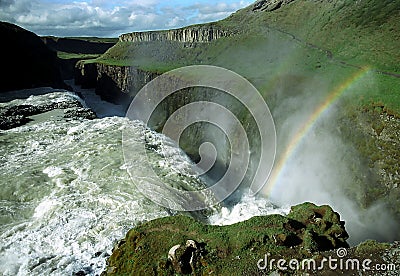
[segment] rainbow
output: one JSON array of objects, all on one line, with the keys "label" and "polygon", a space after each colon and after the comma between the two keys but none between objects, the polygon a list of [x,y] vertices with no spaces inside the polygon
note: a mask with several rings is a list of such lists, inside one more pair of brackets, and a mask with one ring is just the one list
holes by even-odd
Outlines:
[{"label": "rainbow", "polygon": [[291,140],[288,144],[286,148],[282,153],[280,159],[276,162],[274,167],[267,182],[262,191],[263,195],[269,195],[271,192],[273,187],[277,184],[280,177],[285,168],[285,166],[291,158],[291,157],[296,151],[296,150],[308,134],[318,120],[340,97],[342,95],[355,83],[361,79],[370,71],[370,67],[363,67],[347,79],[333,90],[321,104],[317,107],[303,124],[299,128]]}]

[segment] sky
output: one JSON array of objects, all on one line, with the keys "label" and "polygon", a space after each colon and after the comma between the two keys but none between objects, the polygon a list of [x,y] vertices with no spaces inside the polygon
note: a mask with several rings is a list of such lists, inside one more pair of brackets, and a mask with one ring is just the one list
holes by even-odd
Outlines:
[{"label": "sky", "polygon": [[214,21],[225,18],[235,11],[251,4],[255,0],[196,0],[192,1],[178,0],[119,0],[113,1],[101,0],[0,0],[0,20],[16,24],[41,36],[52,35],[61,37],[70,36],[83,36],[116,37],[121,34],[136,31],[158,30],[176,28],[194,24]]}]

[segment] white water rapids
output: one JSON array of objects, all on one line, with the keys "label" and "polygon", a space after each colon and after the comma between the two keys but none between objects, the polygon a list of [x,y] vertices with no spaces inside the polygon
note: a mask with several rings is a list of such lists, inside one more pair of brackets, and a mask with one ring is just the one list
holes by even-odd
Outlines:
[{"label": "white water rapids", "polygon": [[[93,120],[64,119],[61,111],[51,111],[44,114],[33,116],[34,121],[22,126],[0,132],[0,192],[0,275],[70,275],[79,272],[91,275],[98,275],[105,269],[105,261],[117,241],[125,236],[127,231],[139,223],[165,216],[171,215],[171,211],[156,205],[137,191],[126,170],[126,166],[133,166],[139,171],[155,165],[163,172],[162,176],[166,183],[173,181],[183,181],[189,184],[204,185],[201,181],[190,173],[191,160],[165,136],[152,132],[139,122],[131,122],[124,117],[110,115],[122,115],[120,107],[102,102],[90,91],[82,91],[89,105],[101,118]],[[244,196],[234,207],[222,207],[209,217],[210,223],[219,224],[228,224],[247,219],[252,216],[287,211],[282,209],[275,209],[267,199]],[[131,138],[137,143],[150,143],[158,146],[149,159],[145,159],[139,155],[133,164],[124,164],[121,143],[122,129],[132,127],[136,136]],[[76,100],[76,96],[69,92],[62,91],[1,103],[0,107],[9,105],[24,104],[36,105],[48,101]],[[164,162],[167,155],[169,162]]]}]

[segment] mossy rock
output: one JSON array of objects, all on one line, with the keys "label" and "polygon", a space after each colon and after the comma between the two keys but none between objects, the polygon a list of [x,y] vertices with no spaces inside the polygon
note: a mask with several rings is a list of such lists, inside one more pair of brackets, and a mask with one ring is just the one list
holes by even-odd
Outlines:
[{"label": "mossy rock", "polygon": [[[317,249],[322,250],[328,250],[334,248],[349,247],[346,241],[348,237],[348,235],[344,227],[344,221],[340,221],[340,215],[332,210],[332,209],[329,205],[317,206],[312,203],[303,203],[303,204],[292,207],[290,212],[287,217],[302,223],[310,233],[306,233],[308,238],[310,234],[314,235],[311,239],[317,241]],[[311,238],[304,239],[302,240],[307,240]]]},{"label": "mossy rock", "polygon": [[[254,217],[246,221],[231,225],[223,226],[206,225],[186,216],[175,216],[157,219],[143,224],[129,231],[124,240],[115,247],[112,255],[108,260],[108,268],[102,275],[174,275],[183,273],[195,275],[206,275],[210,273],[216,275],[252,275],[260,273],[256,262],[267,253],[276,258],[287,257],[299,259],[309,257],[322,249],[329,250],[341,247],[349,247],[345,241],[347,234],[338,214],[333,211],[329,206],[319,206],[309,203],[305,203],[294,207],[288,216],[274,215]],[[311,219],[316,212],[321,215],[321,222],[317,223]],[[190,248],[186,245],[190,242],[197,245]],[[176,254],[176,258],[167,257],[172,254]],[[185,258],[186,264],[178,263]]]}]

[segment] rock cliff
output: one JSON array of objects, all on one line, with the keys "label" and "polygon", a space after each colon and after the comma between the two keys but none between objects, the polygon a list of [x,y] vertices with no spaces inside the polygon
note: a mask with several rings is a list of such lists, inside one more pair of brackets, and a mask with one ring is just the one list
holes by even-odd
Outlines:
[{"label": "rock cliff", "polygon": [[5,22],[0,22],[0,34],[2,38],[2,51],[3,55],[2,60],[3,64],[1,74],[0,92],[28,88],[44,86],[51,86],[55,88],[67,88],[63,82],[60,74],[60,70],[57,63],[57,57],[55,52],[50,51],[37,35],[18,26]]},{"label": "rock cliff", "polygon": [[253,5],[253,11],[265,11],[269,12],[274,11],[282,7],[283,6],[288,4],[294,1],[295,0],[260,0]]},{"label": "rock cliff", "polygon": [[[286,255],[296,259],[307,258],[319,259],[318,252],[340,248],[345,251],[348,246],[346,240],[348,236],[339,215],[328,206],[317,206],[311,203],[306,203],[293,207],[287,216],[274,215],[255,217],[233,225],[221,226],[205,225],[185,216],[178,216],[163,218],[151,221],[130,230],[125,237],[114,249],[112,254],[108,260],[108,268],[102,275],[176,275],[176,273],[196,275],[257,275],[261,274],[259,258],[264,259],[265,254],[270,254],[267,258],[276,259]],[[271,270],[276,269],[276,262]]]},{"label": "rock cliff", "polygon": [[[155,77],[159,75],[158,73],[142,70],[135,67],[111,65],[104,63],[96,62],[92,63],[83,61],[76,64],[75,73],[75,83],[87,88],[96,88],[96,93],[102,96],[103,99],[113,102],[119,102],[135,95],[144,85]],[[191,47],[199,43],[209,43],[222,37],[226,37],[232,35],[232,33],[215,24],[209,24],[205,25],[196,25],[178,29],[158,31],[136,32],[124,34],[119,37],[119,42],[124,43],[161,42],[169,41],[172,43],[183,43],[183,47]],[[162,55],[157,49],[157,55]],[[54,43],[51,39],[49,42]]]},{"label": "rock cliff", "polygon": [[128,66],[117,66],[98,63],[86,63],[82,61],[77,63],[75,70],[75,83],[82,86],[84,88],[95,88],[97,94],[101,96],[104,100],[115,103],[128,105],[133,97],[146,83],[150,81],[158,75],[157,73],[150,72]]},{"label": "rock cliff", "polygon": [[159,31],[137,32],[130,33],[121,35],[119,38],[119,41],[124,42],[138,42],[161,41],[175,41],[187,43],[207,43],[217,39],[231,35],[231,33],[216,26],[212,26],[192,26],[178,29]]}]

